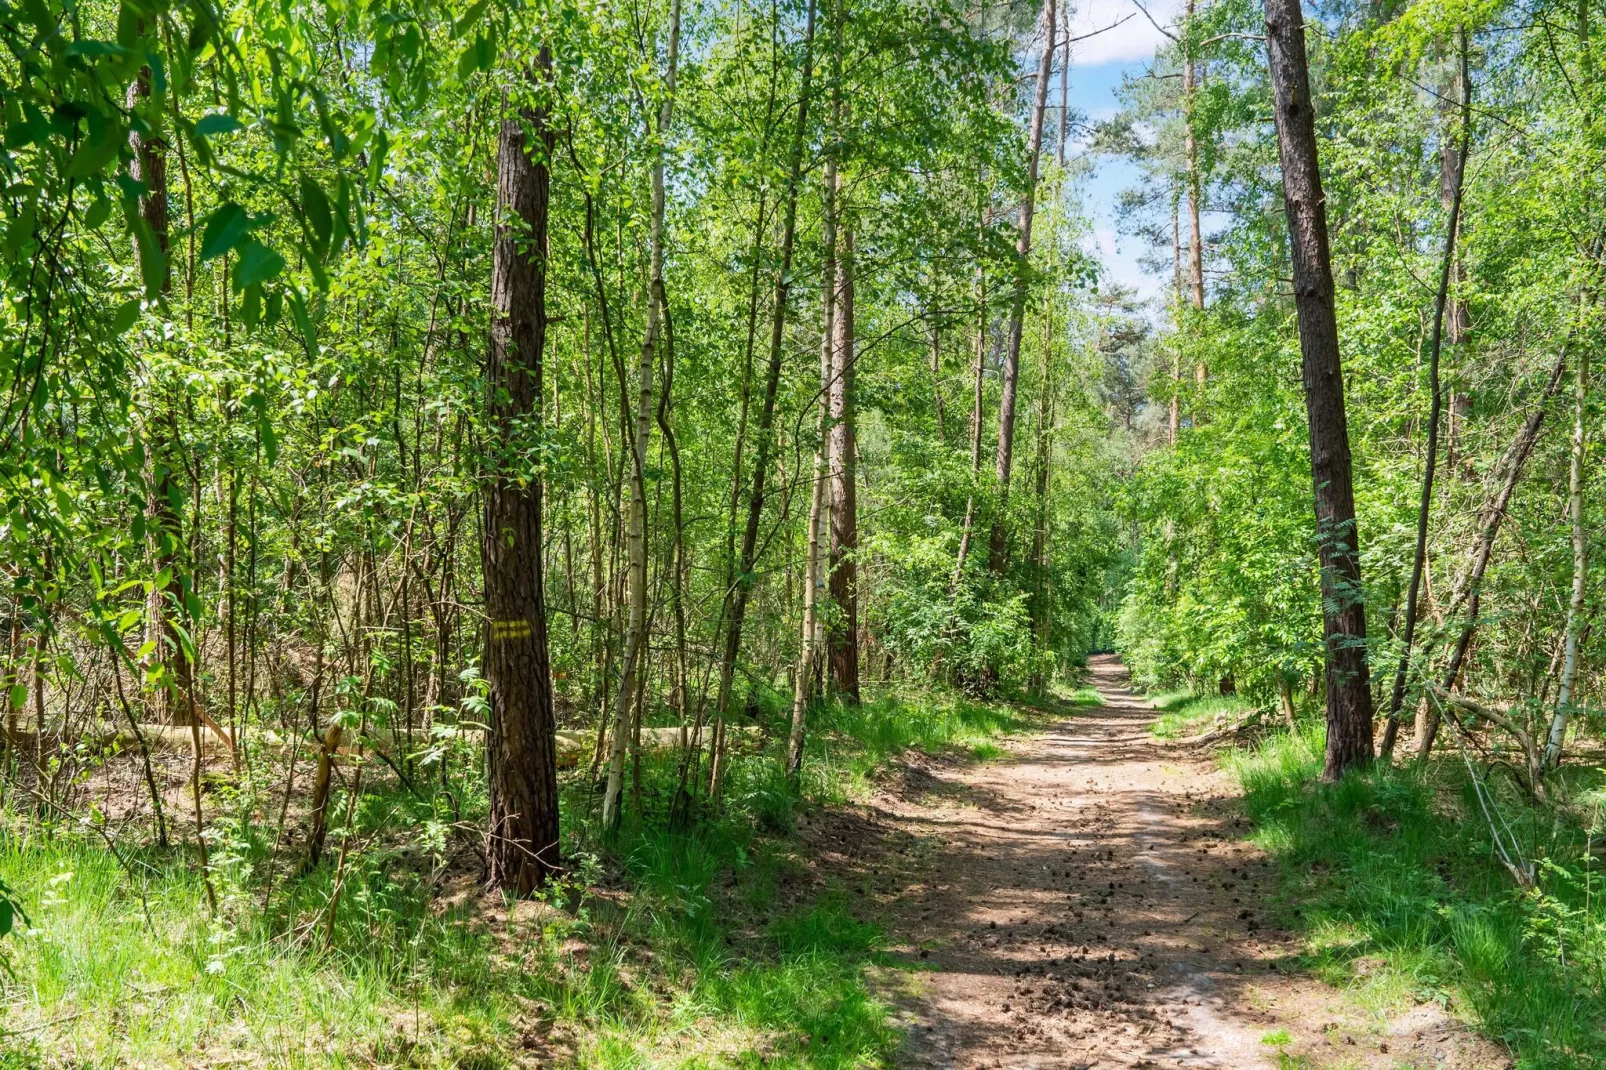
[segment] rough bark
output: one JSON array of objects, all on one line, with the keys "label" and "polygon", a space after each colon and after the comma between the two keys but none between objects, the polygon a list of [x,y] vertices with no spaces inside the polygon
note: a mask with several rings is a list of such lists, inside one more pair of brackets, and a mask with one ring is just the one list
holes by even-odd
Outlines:
[{"label": "rough bark", "polygon": [[[494,470],[485,483],[482,553],[487,621],[483,662],[491,713],[487,745],[489,812],[486,852],[489,883],[517,894],[528,894],[558,869],[559,831],[552,690],[544,596],[542,482],[509,470],[508,456],[493,457]],[[545,300],[551,153],[554,137],[545,103],[526,103],[502,119],[499,132],[497,210],[492,283],[492,315],[486,373],[491,442],[509,455],[517,437],[540,425],[547,318]],[[519,95],[542,94],[552,66],[551,52],[543,45]]]},{"label": "rough bark", "polygon": [[999,416],[998,444],[995,468],[999,500],[990,535],[990,569],[997,574],[1004,570],[1008,557],[1007,504],[1011,478],[1022,331],[1028,284],[1028,271],[1032,242],[1032,227],[1042,144],[1045,105],[1055,50],[1056,0],[1044,0],[1042,19],[1044,42],[1040,59],[1029,127],[1027,181],[1020,212],[1016,275],[1013,290]]},{"label": "rough bark", "polygon": [[1324,614],[1327,696],[1327,740],[1324,778],[1331,780],[1372,760],[1372,708],[1366,652],[1365,609],[1331,265],[1300,0],[1265,0],[1264,6],[1286,212],[1289,228],[1310,443]]}]

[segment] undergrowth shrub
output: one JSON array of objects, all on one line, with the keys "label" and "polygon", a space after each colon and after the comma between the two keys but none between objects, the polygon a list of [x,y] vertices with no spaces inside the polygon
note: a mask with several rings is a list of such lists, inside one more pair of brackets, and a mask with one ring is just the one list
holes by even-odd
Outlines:
[{"label": "undergrowth shrub", "polygon": [[1320,784],[1324,740],[1320,726],[1306,726],[1231,757],[1260,845],[1276,858],[1283,871],[1283,904],[1289,924],[1304,934],[1307,964],[1330,981],[1352,984],[1374,1000],[1464,1002],[1479,1027],[1508,1044],[1522,1068],[1606,1066],[1606,1004],[1603,999],[1606,905],[1589,853],[1596,835],[1564,813],[1539,811],[1496,774],[1487,786],[1527,857],[1539,859],[1537,888],[1521,889],[1496,859],[1490,832],[1473,791],[1472,772],[1449,757],[1425,770],[1377,765],[1334,784]]}]

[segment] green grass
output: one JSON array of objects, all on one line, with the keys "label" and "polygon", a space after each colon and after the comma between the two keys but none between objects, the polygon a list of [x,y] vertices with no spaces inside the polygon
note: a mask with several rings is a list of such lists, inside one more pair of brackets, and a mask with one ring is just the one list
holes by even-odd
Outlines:
[{"label": "green grass", "polygon": [[1149,700],[1161,713],[1150,729],[1152,735],[1164,739],[1175,739],[1199,734],[1212,728],[1221,716],[1229,725],[1254,709],[1253,704],[1237,695],[1198,694],[1182,690],[1149,695]]},{"label": "green grass", "polygon": [[1088,708],[1101,707],[1105,704],[1102,695],[1094,688],[1090,686],[1078,686],[1064,699],[1070,706]]},{"label": "green grass", "polygon": [[126,871],[98,840],[18,814],[0,814],[0,879],[20,891],[31,925],[5,944],[15,978],[2,984],[0,1067],[180,1066],[190,1061],[293,1067],[385,1066],[491,1068],[515,1065],[516,1053],[536,1050],[589,1067],[736,1067],[861,1068],[891,1065],[901,1037],[866,981],[866,969],[886,963],[875,917],[855,914],[852,898],[827,875],[822,885],[792,827],[799,810],[840,802],[867,790],[876,772],[910,747],[988,758],[1002,754],[995,740],[1034,724],[1034,714],[943,695],[921,695],[820,710],[812,723],[801,788],[781,771],[782,732],[762,751],[732,760],[724,810],[688,831],[669,832],[664,818],[677,773],[670,755],[643,764],[642,809],[604,851],[588,833],[585,786],[571,777],[564,792],[573,870],[548,904],[518,907],[474,896],[471,860],[439,873],[439,855],[419,846],[436,807],[383,782],[361,805],[331,947],[322,938],[333,867],[292,878],[281,860],[272,909],[260,910],[269,833],[260,826],[262,806],[245,792],[212,800],[214,879],[222,897],[221,921],[212,921],[189,851],[139,847],[125,835]]},{"label": "green grass", "polygon": [[1591,840],[1568,817],[1531,808],[1497,776],[1491,786],[1527,857],[1539,859],[1539,887],[1523,891],[1493,858],[1491,839],[1466,771],[1451,760],[1426,771],[1379,766],[1334,785],[1319,784],[1323,735],[1313,725],[1228,759],[1245,790],[1246,806],[1256,825],[1255,838],[1281,866],[1284,922],[1303,934],[1305,965],[1330,982],[1347,987],[1361,1003],[1379,1012],[1437,999],[1510,1047],[1521,1068],[1579,1068],[1606,1065],[1606,912],[1600,878],[1584,860]]},{"label": "green grass", "polygon": [[1038,723],[1040,714],[1027,708],[978,702],[953,693],[934,692],[913,697],[884,694],[857,706],[833,705],[817,712],[812,721],[804,791],[816,801],[839,802],[865,794],[875,773],[904,751],[914,749],[930,753],[968,752],[977,759],[992,759],[1002,754],[995,740],[1027,729]]}]

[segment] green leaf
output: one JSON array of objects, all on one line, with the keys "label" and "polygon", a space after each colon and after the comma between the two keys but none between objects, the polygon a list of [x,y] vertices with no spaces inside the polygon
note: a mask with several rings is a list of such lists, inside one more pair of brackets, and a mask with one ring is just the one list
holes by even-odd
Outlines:
[{"label": "green leaf", "polygon": [[213,211],[208,218],[203,231],[200,255],[203,262],[213,259],[236,248],[249,237],[250,218],[243,208],[236,203],[228,202]]},{"label": "green leaf", "polygon": [[480,0],[465,12],[461,18],[454,23],[451,34],[451,39],[456,40],[464,36],[468,30],[478,24],[484,16],[489,6],[489,0]]},{"label": "green leaf", "polygon": [[120,55],[127,55],[129,50],[113,42],[90,39],[82,39],[70,43],[64,51],[64,55],[94,57]]},{"label": "green leaf", "polygon": [[109,217],[112,206],[110,199],[103,197],[98,197],[92,203],[84,215],[83,220],[84,225],[91,230],[99,228]]},{"label": "green leaf", "polygon": [[126,127],[107,124],[99,133],[85,140],[77,149],[67,167],[67,177],[72,178],[88,178],[99,173],[118,157],[121,146],[126,143]]},{"label": "green leaf", "polygon": [[147,297],[153,299],[159,296],[165,288],[168,268],[166,255],[161,248],[154,232],[142,215],[130,210],[130,220],[136,241],[141,275]]},{"label": "green leaf", "polygon": [[235,118],[225,113],[212,113],[202,117],[195,123],[194,130],[195,136],[206,137],[243,130],[244,126]]},{"label": "green leaf", "polygon": [[252,239],[247,241],[240,250],[239,260],[232,274],[236,290],[244,290],[267,281],[278,275],[286,266],[284,259],[279,253]]},{"label": "green leaf", "polygon": [[309,177],[303,175],[300,181],[300,198],[304,216],[315,239],[320,258],[328,249],[332,233],[333,223],[332,211],[329,200],[319,185]]},{"label": "green leaf", "polygon": [[8,899],[0,898],[0,937],[9,934],[13,929],[15,913],[14,904]]},{"label": "green leaf", "polygon": [[140,302],[136,300],[129,300],[120,305],[114,315],[111,327],[114,335],[121,335],[130,329],[138,319],[140,312]]},{"label": "green leaf", "polygon": [[276,463],[278,455],[278,440],[271,420],[264,419],[259,422],[259,432],[264,454],[268,464],[272,466]]},{"label": "green leaf", "polygon": [[248,329],[254,329],[260,321],[262,294],[260,285],[251,285],[244,288],[244,292],[242,304],[242,319]]},{"label": "green leaf", "polygon": [[319,352],[316,336],[304,298],[298,290],[290,289],[289,296],[291,313],[302,335],[309,357],[316,361]]},{"label": "green leaf", "polygon": [[389,147],[388,134],[382,129],[377,132],[374,146],[370,155],[368,181],[371,186],[377,186],[383,175],[383,170]]}]

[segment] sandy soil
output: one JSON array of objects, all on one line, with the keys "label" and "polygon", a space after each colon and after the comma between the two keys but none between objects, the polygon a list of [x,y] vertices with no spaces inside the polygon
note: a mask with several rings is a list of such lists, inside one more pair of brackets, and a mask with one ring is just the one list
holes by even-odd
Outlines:
[{"label": "sandy soil", "polygon": [[1505,1067],[1508,1058],[1430,1002],[1389,1017],[1366,1014],[1321,981],[1298,973],[1292,936],[1270,925],[1262,912],[1274,885],[1273,868],[1243,838],[1249,831],[1234,802],[1235,787],[1205,752],[1158,741],[1146,732],[1154,710],[1127,689],[1125,670],[1114,658],[1094,661],[1094,682],[1107,703],[1014,744],[1001,761],[963,764],[926,760],[905,766],[865,809],[830,814],[808,832],[819,854],[883,915],[898,956],[924,969],[887,969],[877,979],[908,1032],[903,1064],[911,1068],[1324,1067]]}]

